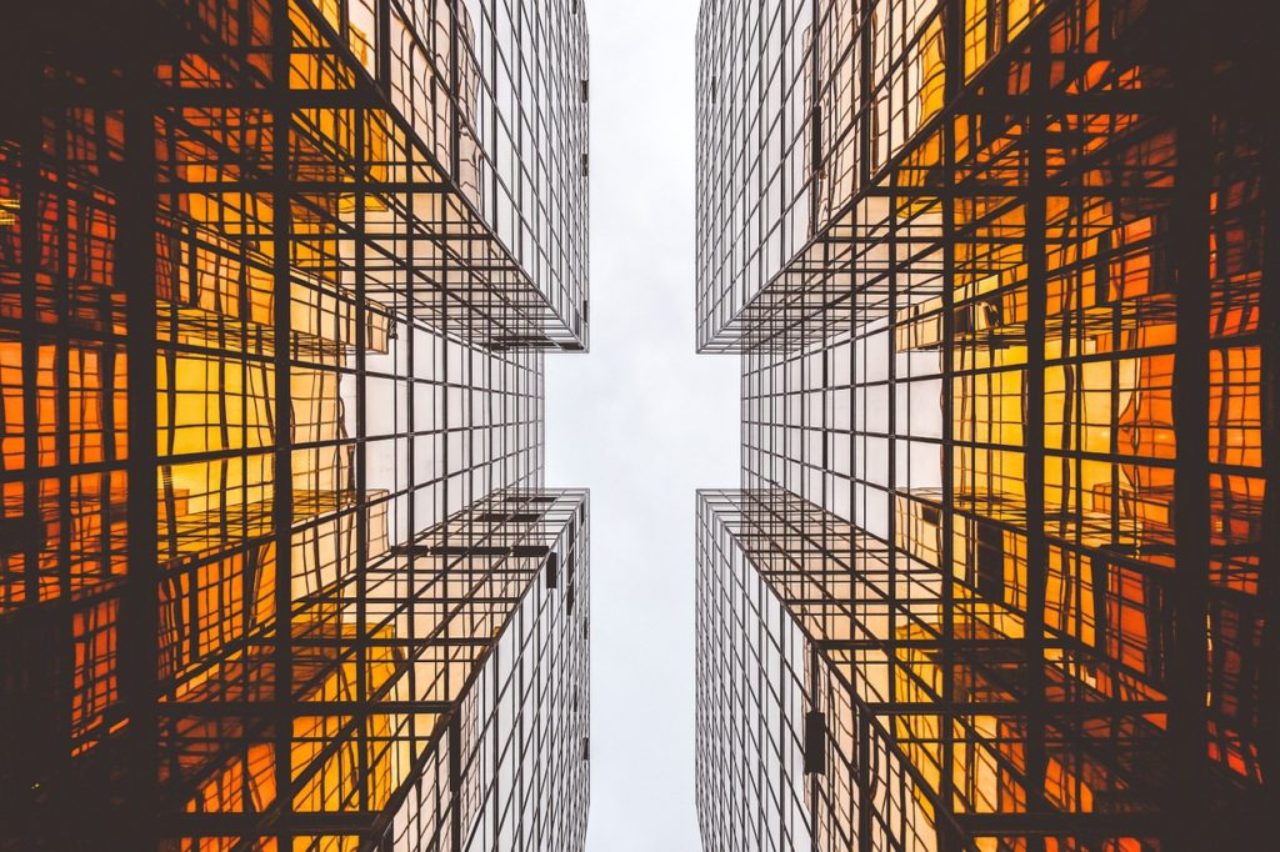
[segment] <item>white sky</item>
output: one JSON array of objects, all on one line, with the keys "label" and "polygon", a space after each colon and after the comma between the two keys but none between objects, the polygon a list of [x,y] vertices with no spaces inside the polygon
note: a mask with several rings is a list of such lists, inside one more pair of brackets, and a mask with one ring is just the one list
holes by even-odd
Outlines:
[{"label": "white sky", "polygon": [[694,492],[697,487],[733,487],[739,479],[739,377],[737,357],[694,355],[694,42],[697,0],[592,0],[588,4],[591,57],[591,354],[547,356],[546,402],[548,486],[590,486],[592,505],[591,551],[592,781],[589,852],[698,850],[694,792]]}]

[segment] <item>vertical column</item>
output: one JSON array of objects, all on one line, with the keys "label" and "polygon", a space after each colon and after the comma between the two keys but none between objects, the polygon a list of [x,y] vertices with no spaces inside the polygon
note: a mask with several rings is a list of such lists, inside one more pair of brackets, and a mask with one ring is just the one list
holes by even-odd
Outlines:
[{"label": "vertical column", "polygon": [[[463,790],[462,740],[460,727],[461,721],[461,710],[464,699],[460,699],[451,712],[447,733],[448,763],[450,799],[449,804],[450,835],[452,839],[452,852],[462,852],[463,832],[462,818]],[[453,694],[453,691],[446,685],[446,694]]]},{"label": "vertical column", "polygon": [[[22,420],[24,431],[22,468],[25,480],[23,484],[23,518],[26,525],[40,520],[39,441],[35,439],[39,422],[38,362],[39,350],[39,326],[37,312],[37,276],[43,247],[39,215],[39,204],[43,187],[41,176],[43,145],[40,74],[32,71],[22,83],[35,89],[27,114],[23,116],[24,136],[21,147],[21,175],[18,217],[21,239],[21,342]],[[23,585],[23,600],[28,607],[39,601],[39,558],[43,545],[43,535],[27,535],[22,547]]]},{"label": "vertical column", "polygon": [[[405,310],[403,320],[407,368],[407,386],[405,395],[407,443],[406,452],[406,496],[404,501],[406,517],[403,529],[404,543],[414,542],[417,534],[417,436],[416,399],[418,380],[416,358],[417,341],[415,283],[417,275],[416,260],[416,240],[418,224],[413,215],[414,192],[412,188],[417,179],[416,146],[407,140],[404,149],[405,176],[410,188],[404,193],[403,202],[405,211],[404,300]],[[404,567],[405,578],[404,585],[411,602],[417,598],[417,551],[409,546]],[[418,754],[418,739],[429,737],[429,730],[419,731],[419,714],[409,714],[409,732],[410,754]],[[404,618],[409,634],[404,638],[409,647],[417,647],[418,618]],[[408,666],[407,675],[407,695],[418,696],[417,666]],[[397,318],[392,316],[390,329],[395,330]],[[392,541],[397,544],[397,533],[393,528]],[[398,344],[393,342],[392,354],[394,358]],[[393,281],[393,302],[395,297]]]},{"label": "vertical column", "polygon": [[[365,225],[366,203],[368,110],[360,105],[354,106],[354,232],[355,353],[356,412],[354,505],[355,525],[356,619],[356,697],[359,713],[355,734],[357,757],[357,776],[360,780],[358,797],[360,811],[367,812],[371,809],[370,793],[371,779],[369,761],[370,748],[369,677],[369,638],[367,630],[368,566],[368,445],[366,359],[368,313],[366,303],[366,242]],[[395,144],[395,138],[389,132],[388,147]],[[396,418],[393,412],[392,427],[394,432]]]},{"label": "vertical column", "polygon": [[[1027,306],[1026,329],[1027,346],[1024,388],[1024,469],[1027,583],[1024,634],[1026,666],[1025,699],[1026,738],[1025,775],[1026,806],[1029,814],[1045,813],[1044,788],[1046,767],[1045,738],[1046,717],[1044,671],[1045,600],[1049,554],[1045,534],[1045,404],[1047,281],[1046,240],[1048,187],[1045,142],[1049,89],[1049,49],[1047,32],[1039,30],[1031,42],[1029,108],[1026,115],[1025,256]],[[1044,839],[1040,835],[1026,838],[1031,850],[1044,849]]]},{"label": "vertical column", "polygon": [[[942,416],[940,541],[938,563],[942,581],[941,610],[941,645],[939,652],[941,671],[940,741],[941,759],[938,799],[947,808],[936,817],[937,841],[942,852],[962,848],[949,819],[954,807],[954,755],[955,693],[954,638],[956,634],[954,612],[956,578],[954,568],[955,492],[955,366],[957,353],[955,343],[956,214],[955,117],[947,116],[942,119],[941,129],[942,297]],[[954,103],[961,93],[964,82],[962,25],[964,8],[958,0],[949,0],[943,10],[945,103]]]},{"label": "vertical column", "polygon": [[275,765],[276,818],[280,827],[278,841],[282,848],[291,848],[292,776],[292,610],[293,426],[291,380],[292,321],[290,173],[290,137],[292,120],[289,81],[292,30],[288,0],[273,0],[271,15],[271,79],[268,90],[272,121],[272,187],[273,315],[274,345],[273,378],[275,399],[274,472],[275,491],[272,501],[272,525],[275,547],[275,603],[273,734]]},{"label": "vertical column", "polygon": [[128,366],[127,416],[128,420],[127,577],[121,602],[119,666],[122,697],[129,711],[127,789],[128,805],[120,814],[120,839],[134,849],[155,848],[157,757],[156,687],[158,658],[158,493],[156,357],[157,353],[155,225],[155,120],[150,64],[145,55],[134,55],[125,73],[124,152],[117,202],[117,276],[127,296],[125,348]]},{"label": "vertical column", "polygon": [[[1261,523],[1259,601],[1265,619],[1259,658],[1264,661],[1280,660],[1280,273],[1280,227],[1266,226],[1269,220],[1264,219],[1264,241],[1262,253],[1262,283],[1260,300],[1262,469],[1264,489]],[[1259,740],[1260,763],[1263,778],[1275,785],[1280,763],[1280,666],[1263,664],[1260,682],[1260,700],[1264,709]],[[1280,119],[1274,108],[1265,112],[1262,152],[1262,208],[1263,212],[1280,210]],[[1260,822],[1265,836],[1280,836],[1280,809],[1271,808]],[[1262,63],[1265,74],[1259,79],[1277,79],[1274,75],[1280,72],[1280,55],[1272,49]]]},{"label": "vertical column", "polygon": [[1206,763],[1207,614],[1211,510],[1209,473],[1209,320],[1210,312],[1209,255],[1211,171],[1213,166],[1211,106],[1207,98],[1208,66],[1200,22],[1208,10],[1200,0],[1183,0],[1170,6],[1176,45],[1172,45],[1174,91],[1174,127],[1177,150],[1168,247],[1170,270],[1176,298],[1176,340],[1172,394],[1176,460],[1172,516],[1175,536],[1175,562],[1170,581],[1170,603],[1173,627],[1168,656],[1170,766],[1165,842],[1170,850],[1201,850],[1208,847]]}]

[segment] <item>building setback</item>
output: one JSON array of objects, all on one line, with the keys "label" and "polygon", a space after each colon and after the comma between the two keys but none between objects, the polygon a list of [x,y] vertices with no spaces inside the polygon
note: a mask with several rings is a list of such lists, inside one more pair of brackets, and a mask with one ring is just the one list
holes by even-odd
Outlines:
[{"label": "building setback", "polygon": [[1274,663],[1280,614],[1280,427],[1275,414],[1280,297],[1266,215],[1275,184],[1276,116],[1262,105],[1261,80],[1278,80],[1275,49],[1254,33],[1261,13],[1249,4],[1122,0],[703,0],[697,41],[698,185],[697,321],[700,352],[738,354],[742,364],[741,487],[698,495],[698,810],[706,850],[1251,850],[1276,829],[1277,685]]},{"label": "building setback", "polygon": [[587,33],[584,9],[572,0],[484,3],[468,0],[131,0],[110,4],[41,0],[0,14],[0,575],[0,849],[583,849],[588,805],[588,492],[543,487],[543,352],[587,349]]}]

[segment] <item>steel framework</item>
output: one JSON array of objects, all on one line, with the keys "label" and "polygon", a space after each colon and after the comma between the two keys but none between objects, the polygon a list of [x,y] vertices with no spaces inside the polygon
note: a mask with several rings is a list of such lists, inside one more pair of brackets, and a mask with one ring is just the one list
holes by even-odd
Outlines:
[{"label": "steel framework", "polygon": [[0,849],[341,849],[582,848],[586,827],[588,547],[586,493],[543,489],[543,351],[587,348],[586,23],[578,4],[455,0],[128,0],[117,5],[50,0],[0,12],[0,465]]},{"label": "steel framework", "polygon": [[1279,698],[1274,665],[1280,614],[1277,321],[1274,230],[1266,227],[1277,150],[1276,117],[1262,106],[1258,81],[1278,79],[1274,49],[1251,30],[1265,12],[1251,4],[1109,0],[870,0],[854,3],[705,0],[698,37],[698,343],[701,351],[741,353],[743,406],[741,491],[702,493],[699,503],[699,809],[706,848],[1143,850],[1256,848],[1273,829]]}]

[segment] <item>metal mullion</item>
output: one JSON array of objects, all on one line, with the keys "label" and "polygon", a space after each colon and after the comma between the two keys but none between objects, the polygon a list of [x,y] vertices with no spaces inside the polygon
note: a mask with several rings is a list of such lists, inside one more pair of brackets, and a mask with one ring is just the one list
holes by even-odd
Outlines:
[{"label": "metal mullion", "polygon": [[[355,370],[356,415],[355,476],[355,516],[356,538],[354,570],[356,574],[356,652],[357,702],[365,711],[355,714],[359,785],[358,796],[361,811],[368,811],[370,802],[369,729],[368,695],[369,663],[368,655],[367,610],[368,589],[367,580],[369,544],[367,381],[367,321],[364,266],[366,246],[364,233],[366,196],[365,176],[370,165],[366,160],[365,139],[367,110],[358,108],[355,112],[355,175],[354,184],[355,206]],[[396,415],[393,409],[393,430]]]},{"label": "metal mullion", "polygon": [[1178,468],[1174,483],[1172,517],[1175,534],[1176,569],[1168,580],[1173,630],[1168,652],[1167,688],[1172,709],[1169,715],[1170,766],[1166,802],[1168,820],[1162,824],[1161,839],[1172,850],[1205,848],[1209,844],[1210,790],[1206,775],[1208,662],[1212,501],[1209,475],[1210,337],[1207,320],[1212,308],[1208,234],[1212,234],[1209,207],[1214,161],[1213,108],[1207,95],[1213,73],[1201,33],[1207,26],[1208,5],[1193,1],[1175,4],[1181,14],[1172,37],[1180,60],[1170,69],[1181,95],[1171,117],[1178,145],[1174,181],[1176,194],[1170,213],[1169,257],[1176,298],[1175,324],[1177,339],[1172,382],[1172,418]]},{"label": "metal mullion", "polygon": [[[942,368],[942,483],[943,505],[940,518],[939,570],[942,574],[942,643],[940,651],[942,673],[941,698],[945,705],[952,706],[955,699],[955,676],[951,641],[955,635],[954,526],[955,424],[954,395],[956,339],[954,323],[955,306],[956,228],[955,197],[946,192],[940,199],[942,219],[942,260],[943,344],[941,348]],[[963,55],[962,6],[957,0],[948,0],[944,22],[944,83],[947,103],[956,103],[964,87],[961,59]],[[937,793],[939,816],[950,817],[955,807],[954,780],[954,721],[951,713],[944,713],[940,720],[941,773]],[[942,132],[943,186],[955,183],[955,123],[944,107],[942,115],[934,118]],[[960,848],[960,840],[948,831],[949,819],[938,819],[939,847],[947,852]],[[915,767],[905,760],[905,768],[914,775]],[[884,729],[877,719],[876,728]]]},{"label": "metal mullion", "polygon": [[[20,329],[23,448],[23,461],[18,475],[23,487],[23,515],[30,524],[41,518],[39,499],[41,476],[39,440],[39,356],[41,331],[38,319],[38,290],[37,277],[43,248],[40,227],[39,191],[44,142],[42,115],[37,112],[23,122],[20,177],[22,190],[18,207],[18,218],[21,238]],[[44,545],[39,536],[32,535],[27,537],[22,549],[23,589],[24,602],[29,606],[40,601],[39,557]],[[67,574],[66,586],[70,584],[70,563],[57,567]],[[39,86],[39,77],[33,74],[32,85]],[[66,501],[70,497],[64,493],[59,499]],[[56,192],[58,187],[52,186],[49,191]]]},{"label": "metal mullion", "polygon": [[[70,433],[72,424],[69,392],[70,368],[69,302],[65,286],[59,286],[55,295],[56,313],[56,348],[54,376],[59,379],[56,391],[55,422],[62,425],[57,434],[55,458],[59,466],[59,530],[72,530],[71,494],[72,470]],[[71,535],[59,535],[58,563],[59,599],[67,599],[71,593]],[[57,195],[57,221],[60,232],[66,234],[69,230],[69,206],[65,191]],[[70,282],[69,253],[65,244],[58,254],[58,282]],[[59,164],[67,162],[66,133],[58,133],[54,145],[54,160]],[[108,545],[109,523],[102,523],[101,549],[105,557],[104,574],[109,573],[110,549]],[[27,292],[23,288],[23,319],[29,318],[25,303]],[[37,173],[40,169],[24,161],[23,166]],[[109,494],[109,489],[100,483],[100,493]],[[29,574],[34,564],[27,561],[24,566]],[[36,195],[28,190],[25,194]]]},{"label": "metal mullion", "polygon": [[[407,487],[404,500],[406,507],[405,533],[407,540],[412,541],[416,535],[416,518],[418,482],[416,465],[417,449],[416,397],[418,384],[416,354],[416,345],[419,331],[415,314],[416,301],[410,296],[416,267],[416,231],[410,227],[405,234],[405,253],[404,260],[406,267],[405,343],[408,373],[405,391],[407,449],[406,447]],[[417,586],[417,555],[411,551],[407,555],[404,571],[407,577],[407,587],[411,590]],[[418,733],[418,714],[410,714],[408,730],[411,752],[416,749],[419,737],[428,738],[429,732]],[[413,602],[409,601],[405,611],[409,614],[407,639],[411,646],[417,642],[417,619],[413,617]],[[407,674],[409,696],[416,701],[418,690],[416,666],[409,666]],[[412,173],[415,168],[415,148],[407,145],[404,151],[406,173]],[[406,211],[412,208],[412,196],[406,193],[405,202]],[[400,0],[391,0],[398,8]]]},{"label": "metal mullion", "polygon": [[275,786],[276,798],[272,808],[281,829],[279,839],[285,847],[291,845],[292,805],[293,798],[292,735],[294,709],[291,688],[293,679],[292,626],[292,528],[294,504],[292,451],[293,429],[290,351],[292,347],[291,198],[288,182],[291,168],[289,141],[292,129],[292,106],[287,91],[290,69],[292,29],[287,2],[272,4],[270,26],[271,79],[267,91],[273,129],[272,169],[273,317],[275,336],[273,381],[275,397],[274,496],[272,508],[275,555],[274,601],[276,629],[273,657],[275,672],[274,695],[272,700]]},{"label": "metal mullion", "polygon": [[130,803],[120,815],[119,836],[138,848],[153,847],[158,840],[152,818],[158,799],[158,731],[156,719],[159,621],[158,510],[158,467],[156,422],[157,380],[156,300],[154,238],[156,198],[155,126],[156,112],[151,86],[151,65],[145,54],[130,59],[125,84],[130,93],[125,107],[123,183],[129,188],[118,195],[117,281],[127,293],[125,351],[130,366],[127,403],[128,419],[127,576],[120,607],[120,689],[129,711],[130,764],[126,776]]},{"label": "metal mullion", "polygon": [[[1041,112],[1032,112],[1027,119],[1029,196],[1026,205],[1026,234],[1027,350],[1023,436],[1024,446],[1026,561],[1026,586],[1025,641],[1028,664],[1026,728],[1025,787],[1028,812],[1040,815],[1052,810],[1043,793],[1048,765],[1045,736],[1050,711],[1045,694],[1045,607],[1049,554],[1045,525],[1048,512],[1046,504],[1045,452],[1046,322],[1048,275],[1045,238],[1047,198],[1050,188],[1047,180],[1045,154],[1046,115]],[[1049,68],[1047,35],[1039,35],[1031,42],[1031,98],[1047,92]],[[1043,840],[1032,839],[1033,849],[1043,848]]]},{"label": "metal mullion", "polygon": [[[1267,614],[1268,626],[1263,632],[1258,654],[1261,659],[1280,659],[1280,633],[1275,620],[1280,608],[1280,577],[1275,569],[1280,548],[1280,282],[1276,273],[1280,266],[1280,228],[1265,227],[1262,253],[1263,263],[1260,291],[1258,331],[1261,351],[1261,475],[1266,483],[1260,518],[1262,533],[1258,548],[1261,555],[1257,594],[1260,611]],[[1262,125],[1261,210],[1274,209],[1280,180],[1280,124],[1274,111],[1265,111],[1266,119]],[[1275,712],[1261,714],[1258,751],[1264,767],[1275,767],[1280,754],[1280,723]],[[1264,703],[1274,710],[1280,697],[1280,674],[1274,666],[1262,666],[1259,691]],[[1276,836],[1280,831],[1280,809],[1270,808],[1258,821],[1262,836]],[[1276,79],[1277,56],[1274,51],[1266,53],[1263,79]]]}]

